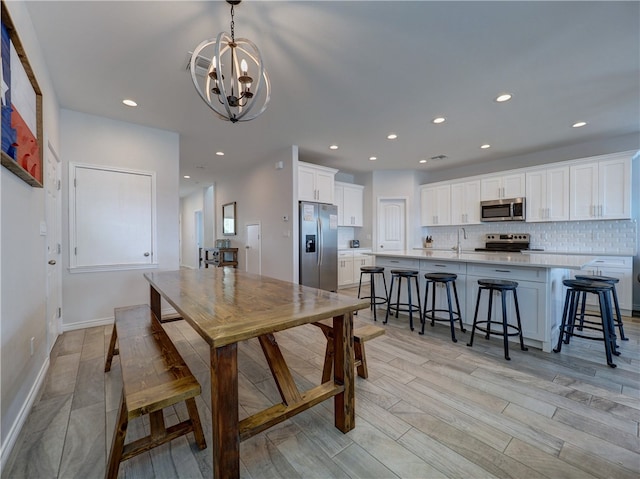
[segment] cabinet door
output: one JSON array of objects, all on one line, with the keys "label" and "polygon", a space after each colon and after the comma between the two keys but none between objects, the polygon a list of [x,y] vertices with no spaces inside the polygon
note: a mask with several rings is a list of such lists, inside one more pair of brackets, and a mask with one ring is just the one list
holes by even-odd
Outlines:
[{"label": "cabinet door", "polygon": [[[556,168],[548,169],[546,173],[546,219],[549,221],[565,221],[569,220],[569,167],[560,167]],[[527,202],[532,195],[527,188]]]},{"label": "cabinet door", "polygon": [[599,200],[598,213],[599,218],[606,219],[625,219],[630,218],[631,195],[630,186],[630,161],[626,158],[600,161],[598,171],[598,196]]},{"label": "cabinet door", "polygon": [[479,180],[476,180],[464,183],[464,208],[465,210],[464,214],[465,224],[481,224],[480,215],[480,193],[481,189]]},{"label": "cabinet door", "polygon": [[349,285],[354,282],[353,265],[353,257],[338,257],[338,286]]},{"label": "cabinet door", "polygon": [[467,210],[465,188],[465,183],[457,183],[451,185],[451,199],[450,203],[451,225],[461,225],[466,224],[465,217]]},{"label": "cabinet door", "polygon": [[596,203],[598,202],[597,196],[598,186],[598,163],[586,163],[577,165],[570,166],[570,220],[589,220],[595,218]]},{"label": "cabinet door", "polygon": [[516,173],[518,174],[507,175],[502,178],[502,192],[503,198],[514,198],[521,197],[525,196],[525,175],[522,173]]},{"label": "cabinet door", "polygon": [[334,184],[334,174],[329,172],[321,171],[316,171],[316,179],[317,201],[325,203],[329,203],[333,204],[334,200],[334,195],[335,191]]},{"label": "cabinet door", "polygon": [[444,185],[432,186],[423,186],[421,189],[421,226],[447,225],[451,224],[451,202],[450,195],[451,189],[449,184]]},{"label": "cabinet door", "polygon": [[336,183],[334,190],[334,204],[337,205],[338,217],[338,226],[345,226],[344,213],[344,187]]},{"label": "cabinet door", "polygon": [[501,177],[492,176],[490,177],[485,177],[481,179],[481,200],[488,200],[501,199],[502,185]]},{"label": "cabinet door", "polygon": [[344,211],[344,224],[347,226],[363,226],[363,192],[361,188],[346,186],[344,186],[344,195],[343,199]]},{"label": "cabinet door", "polygon": [[546,202],[547,190],[547,174],[546,170],[539,170],[526,173],[526,189],[527,193],[526,202],[526,222],[538,222],[546,220],[547,200]]},{"label": "cabinet door", "polygon": [[315,186],[315,170],[302,166],[298,166],[298,200],[303,201],[316,201]]}]

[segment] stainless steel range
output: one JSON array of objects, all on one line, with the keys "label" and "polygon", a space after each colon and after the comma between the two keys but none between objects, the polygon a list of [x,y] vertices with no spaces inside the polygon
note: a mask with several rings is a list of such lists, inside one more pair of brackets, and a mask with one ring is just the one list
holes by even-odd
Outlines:
[{"label": "stainless steel range", "polygon": [[508,233],[506,234],[488,234],[484,235],[485,241],[485,247],[475,249],[476,251],[491,252],[519,252],[527,250],[530,250],[530,235],[525,233],[516,233],[514,234]]}]

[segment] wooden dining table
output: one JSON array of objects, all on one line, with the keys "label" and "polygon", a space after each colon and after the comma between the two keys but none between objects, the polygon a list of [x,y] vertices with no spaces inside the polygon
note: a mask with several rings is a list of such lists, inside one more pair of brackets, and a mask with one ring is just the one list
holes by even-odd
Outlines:
[{"label": "wooden dining table", "polygon": [[[150,284],[150,306],[155,315],[161,320],[161,298],[165,299],[181,316],[210,346],[210,355],[213,474],[216,479],[239,477],[240,458],[239,454],[240,442],[329,398],[334,397],[334,425],[345,434],[355,426],[353,312],[369,307],[368,301],[229,268],[210,268],[195,270],[183,269],[175,271],[153,272],[144,275]],[[277,342],[275,333],[291,328],[316,322],[328,318],[333,318],[334,340],[334,377],[306,391],[299,390]],[[280,394],[281,402],[243,419],[239,420],[238,365],[238,343],[253,338],[258,339]]]}]

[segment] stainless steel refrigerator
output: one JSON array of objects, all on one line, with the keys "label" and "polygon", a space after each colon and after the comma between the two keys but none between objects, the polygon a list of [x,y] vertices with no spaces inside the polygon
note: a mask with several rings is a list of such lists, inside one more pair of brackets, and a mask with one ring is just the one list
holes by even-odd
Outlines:
[{"label": "stainless steel refrigerator", "polygon": [[337,233],[338,229],[337,206],[328,204],[309,202],[299,202],[300,243],[299,252],[299,280],[300,284],[330,291],[337,291],[338,274],[337,245]]}]

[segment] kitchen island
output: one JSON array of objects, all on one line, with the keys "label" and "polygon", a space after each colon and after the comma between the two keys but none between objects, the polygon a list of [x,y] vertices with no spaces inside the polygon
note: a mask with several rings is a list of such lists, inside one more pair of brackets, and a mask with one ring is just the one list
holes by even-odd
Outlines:
[{"label": "kitchen island", "polygon": [[[468,325],[472,325],[478,290],[477,280],[483,278],[505,279],[515,281],[519,284],[517,292],[522,319],[525,344],[550,352],[558,340],[564,295],[562,280],[570,278],[570,270],[579,270],[589,266],[596,259],[594,256],[533,253],[458,252],[449,250],[427,250],[375,252],[377,266],[385,267],[385,274],[390,282],[390,269],[412,269],[420,271],[420,293],[424,294],[424,272],[444,272],[457,274],[457,285],[463,322]],[[481,300],[479,315],[485,316],[488,307],[486,295]],[[446,294],[438,294],[438,301],[444,301],[435,307],[446,308]],[[501,313],[498,309],[499,302],[494,301],[493,318],[501,318]],[[512,301],[509,297],[508,308],[509,319],[515,317]]]}]

